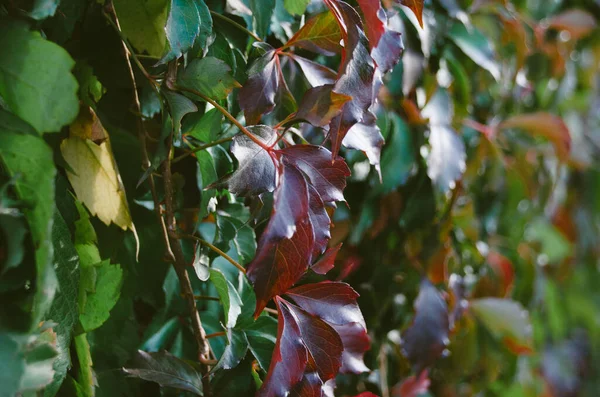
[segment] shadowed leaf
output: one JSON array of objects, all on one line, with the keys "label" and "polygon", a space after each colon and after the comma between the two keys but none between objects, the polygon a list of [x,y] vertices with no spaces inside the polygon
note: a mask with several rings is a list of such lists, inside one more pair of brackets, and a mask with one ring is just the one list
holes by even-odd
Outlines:
[{"label": "shadowed leaf", "polygon": [[203,395],[202,390],[202,375],[190,364],[165,351],[154,353],[149,353],[139,350],[131,366],[122,370],[129,376],[138,378],[157,383],[164,387],[170,387],[190,392],[199,395]]},{"label": "shadowed leaf", "polygon": [[448,308],[445,301],[438,290],[427,280],[424,278],[420,285],[419,293],[414,304],[415,316],[411,325],[403,332],[402,336],[403,342],[402,347],[406,356],[410,361],[414,368],[415,372],[419,373],[428,366],[432,365],[441,354],[449,343],[449,323]]}]

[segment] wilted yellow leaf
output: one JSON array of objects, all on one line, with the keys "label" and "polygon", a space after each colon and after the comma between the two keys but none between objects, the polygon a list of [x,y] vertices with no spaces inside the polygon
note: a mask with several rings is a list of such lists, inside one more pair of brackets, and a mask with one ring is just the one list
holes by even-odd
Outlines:
[{"label": "wilted yellow leaf", "polygon": [[107,225],[114,223],[124,230],[129,229],[136,233],[129,210],[123,185],[115,163],[107,133],[95,113],[89,108],[85,107],[81,109],[79,116],[70,127],[70,137],[61,142],[61,153],[71,169],[67,169],[67,175],[79,200],[83,202],[90,212]]}]

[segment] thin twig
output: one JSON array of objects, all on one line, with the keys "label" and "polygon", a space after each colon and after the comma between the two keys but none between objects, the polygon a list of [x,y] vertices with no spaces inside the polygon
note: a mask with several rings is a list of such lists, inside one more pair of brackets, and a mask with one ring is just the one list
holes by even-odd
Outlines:
[{"label": "thin twig", "polygon": [[235,125],[240,129],[240,131],[250,138],[256,144],[268,152],[272,149],[247,130],[248,129],[244,126],[232,115],[224,108],[215,101],[200,92],[196,90],[180,86],[175,86],[174,89],[177,90],[187,92],[195,95],[199,97],[203,100],[209,103],[219,111]]},{"label": "thin twig", "polygon": [[205,337],[209,339],[211,338],[223,336],[225,336],[227,335],[226,332],[222,331],[221,332],[217,332],[205,335],[207,336]]},{"label": "thin twig", "polygon": [[263,40],[252,32],[243,26],[229,18],[222,15],[216,12],[212,11],[210,11],[211,15],[220,19],[227,23],[228,23],[240,30],[246,33],[250,36],[255,40],[259,42],[263,42]]},{"label": "thin twig", "polygon": [[[120,26],[112,1],[108,6],[112,15],[112,18],[107,14],[103,11],[103,15],[115,30],[119,36],[127,54],[128,62],[130,64],[130,59],[133,59],[136,64],[142,73],[151,83],[156,88],[156,82],[153,77],[149,74],[145,68],[141,63],[135,54],[135,53],[127,41],[122,32]],[[131,66],[129,64],[130,70]],[[140,112],[141,115],[141,109]]]},{"label": "thin twig", "polygon": [[202,145],[198,146],[181,155],[177,157],[172,160],[172,163],[176,163],[199,151],[201,151],[209,148],[229,141],[233,139],[233,137],[227,137]]},{"label": "thin twig", "polygon": [[[146,140],[147,135],[141,114],[141,105],[137,89],[137,85],[131,62],[131,57],[132,53],[122,35],[120,28],[120,24],[112,3],[107,6],[110,11],[112,18],[105,13],[103,13],[107,19],[115,29],[121,38],[121,41],[132,84],[134,104],[135,108],[134,113],[136,116],[137,132],[141,147],[142,155],[142,166],[144,170],[148,169],[151,165],[147,151]],[[162,231],[162,236],[165,247],[165,256],[167,261],[173,261],[174,257],[169,242],[166,226],[163,218],[160,212],[160,202],[157,195],[155,182],[152,174],[148,179],[156,216]],[[147,74],[141,66],[142,73]]]},{"label": "thin twig", "polygon": [[220,249],[209,242],[199,237],[193,235],[185,234],[179,234],[180,238],[192,239],[197,241],[201,244],[206,246],[218,254],[229,262],[237,268],[241,272],[245,274],[247,270],[240,264]]},{"label": "thin twig", "polygon": [[278,315],[278,311],[274,309],[268,308],[264,308],[264,312],[265,310],[266,312],[271,314]]},{"label": "thin twig", "polygon": [[[173,192],[170,153],[172,149],[172,143],[173,133],[172,131],[167,141],[167,153],[169,153],[166,160],[163,164],[163,175],[165,195],[165,211],[167,228],[171,245],[175,260],[173,263],[174,268],[178,277],[181,290],[187,302],[192,322],[193,333],[196,340],[198,357],[201,364],[201,371],[203,375],[208,374],[208,366],[210,361],[210,345],[208,344],[196,304],[190,278],[186,270],[187,264],[180,242],[177,235],[174,211]],[[202,377],[204,396],[210,396],[210,379],[207,375]]]}]

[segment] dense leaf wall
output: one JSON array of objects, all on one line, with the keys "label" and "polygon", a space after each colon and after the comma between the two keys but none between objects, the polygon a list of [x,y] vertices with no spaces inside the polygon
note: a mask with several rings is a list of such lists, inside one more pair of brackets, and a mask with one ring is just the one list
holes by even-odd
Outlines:
[{"label": "dense leaf wall", "polygon": [[600,106],[600,6],[595,1],[333,0],[7,0],[0,4],[0,396],[149,396],[153,395],[258,396],[593,396],[600,387],[600,304],[598,263]]}]

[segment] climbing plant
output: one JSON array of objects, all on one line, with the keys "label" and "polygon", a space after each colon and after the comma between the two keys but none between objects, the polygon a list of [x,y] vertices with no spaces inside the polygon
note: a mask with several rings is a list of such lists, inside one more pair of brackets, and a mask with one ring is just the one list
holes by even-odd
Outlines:
[{"label": "climbing plant", "polygon": [[598,281],[598,165],[600,118],[593,108],[600,103],[599,5],[592,1],[353,0],[4,0],[0,10],[0,396],[200,395],[205,396],[463,396],[475,395],[570,396],[597,390],[600,341]]}]

